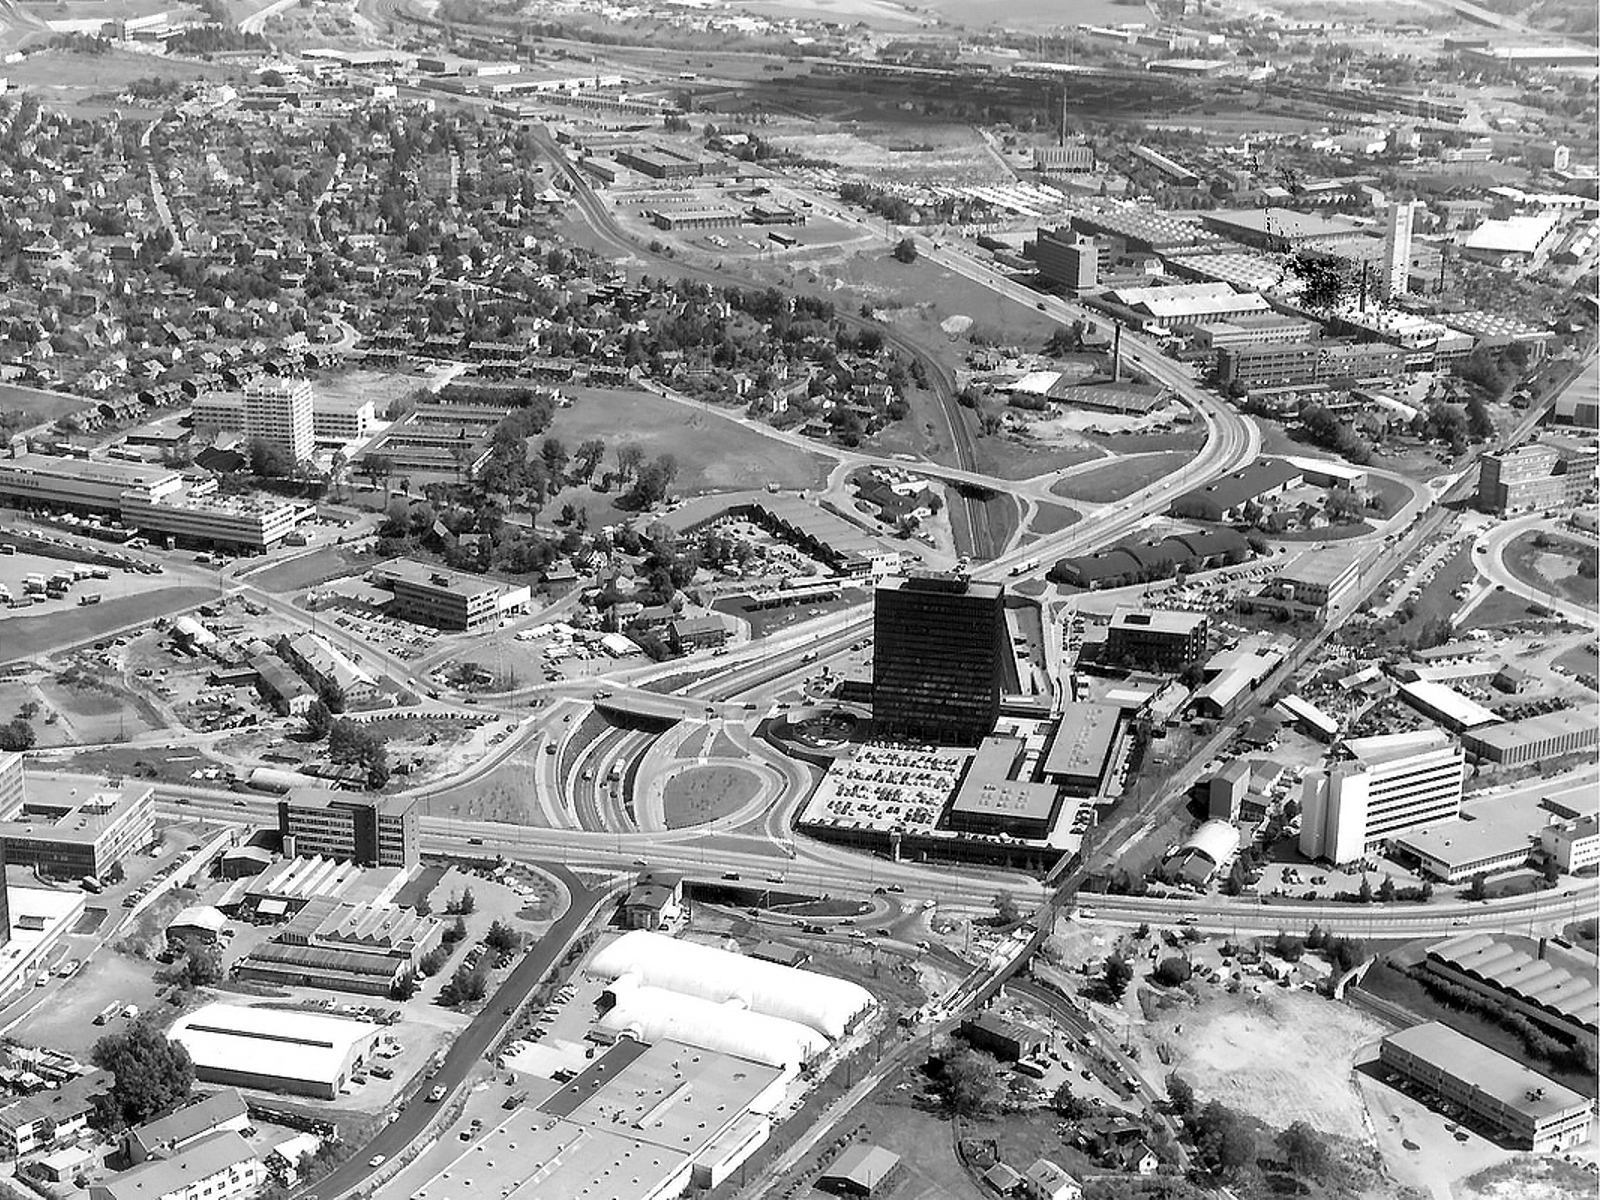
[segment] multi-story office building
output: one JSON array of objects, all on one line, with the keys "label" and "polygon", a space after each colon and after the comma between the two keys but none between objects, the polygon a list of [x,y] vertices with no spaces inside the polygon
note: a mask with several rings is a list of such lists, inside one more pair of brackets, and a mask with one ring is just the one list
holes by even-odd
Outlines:
[{"label": "multi-story office building", "polygon": [[1400,347],[1379,343],[1341,343],[1330,340],[1281,344],[1258,344],[1223,347],[1218,352],[1218,376],[1223,385],[1237,383],[1246,388],[1301,386],[1343,379],[1393,378],[1403,374],[1406,364],[1406,351]]},{"label": "multi-story office building", "polygon": [[6,798],[0,810],[0,861],[33,867],[58,879],[77,879],[87,875],[101,876],[130,853],[148,845],[153,838],[154,790],[149,784],[133,783],[117,788],[38,778],[23,779],[19,756],[11,756],[16,761],[0,763],[0,794]]},{"label": "multi-story office building", "polygon": [[311,509],[273,496],[223,496],[214,479],[190,483],[179,473],[166,468],[125,463],[23,454],[0,460],[0,496],[22,505],[110,514],[149,534],[249,551],[263,549],[284,538]]},{"label": "multi-story office building", "polygon": [[875,593],[873,692],[874,728],[883,735],[936,742],[974,744],[990,732],[998,715],[1004,665],[1009,653],[1004,612],[1005,594],[1003,585],[977,582],[958,576],[921,575],[884,579]]},{"label": "multi-story office building", "polygon": [[1195,327],[1193,337],[1196,346],[1215,351],[1227,347],[1305,343],[1317,337],[1318,325],[1307,319],[1272,312],[1253,314],[1243,314],[1224,320],[1202,324]]},{"label": "multi-story office building", "polygon": [[1379,296],[1387,301],[1409,293],[1412,238],[1415,216],[1419,205],[1413,201],[1393,200],[1390,205],[1386,221],[1382,268],[1378,281]]},{"label": "multi-story office building", "polygon": [[1597,457],[1595,448],[1560,442],[1541,442],[1506,451],[1487,453],[1481,457],[1476,503],[1481,510],[1500,515],[1575,505],[1595,489]]},{"label": "multi-story office building", "polygon": [[1082,295],[1095,289],[1099,280],[1101,251],[1094,238],[1064,227],[1051,231],[1040,228],[1036,242],[1036,259],[1041,276],[1049,283],[1061,286],[1074,295]]},{"label": "multi-story office building", "polygon": [[1430,1022],[1382,1038],[1379,1059],[1381,1066],[1430,1091],[1441,1100],[1465,1110],[1473,1118],[1490,1126],[1511,1145],[1537,1153],[1556,1152],[1586,1141],[1593,1115],[1593,1102],[1518,1062],[1438,1022]]},{"label": "multi-story office building", "polygon": [[312,385],[309,380],[298,378],[282,378],[263,375],[249,382],[244,391],[245,433],[252,440],[260,439],[297,462],[310,457],[314,449],[314,405]]},{"label": "multi-story office building", "polygon": [[286,839],[293,837],[293,854],[301,856],[324,856],[370,866],[413,867],[420,859],[419,824],[414,801],[393,797],[364,797],[312,788],[299,788],[279,802],[279,832]]},{"label": "multi-story office building", "polygon": [[1175,671],[1189,663],[1203,660],[1206,655],[1208,623],[1203,613],[1118,608],[1113,614],[1107,635],[1105,653],[1109,661],[1121,664],[1148,666]]},{"label": "multi-story office building", "polygon": [[468,630],[494,623],[506,614],[526,612],[531,602],[531,589],[526,585],[518,585],[408,560],[397,560],[384,565],[378,572],[379,582],[393,591],[394,599],[389,611],[405,620],[445,630]]},{"label": "multi-story office building", "polygon": [[1346,757],[1332,763],[1324,770],[1308,773],[1304,783],[1299,848],[1309,859],[1351,864],[1398,834],[1458,818],[1463,789],[1464,759],[1462,749],[1440,730],[1424,731],[1349,740],[1342,745]]}]

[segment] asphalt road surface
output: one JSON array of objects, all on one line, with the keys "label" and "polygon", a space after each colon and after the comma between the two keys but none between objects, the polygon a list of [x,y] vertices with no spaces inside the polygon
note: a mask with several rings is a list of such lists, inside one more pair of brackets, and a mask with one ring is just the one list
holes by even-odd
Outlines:
[{"label": "asphalt road surface", "polygon": [[[449,1104],[453,1094],[514,1019],[504,1011],[520,1007],[553,965],[571,938],[609,894],[586,886],[566,867],[541,864],[567,887],[572,903],[534,948],[516,965],[500,988],[486,1001],[483,1010],[455,1040],[433,1078],[419,1081],[417,1092],[401,1107],[399,1119],[383,1127],[367,1145],[355,1149],[350,1160],[327,1176],[294,1194],[301,1200],[334,1200],[368,1183],[375,1172],[367,1163],[376,1154],[391,1160],[419,1141],[441,1104]],[[425,1096],[434,1086],[443,1086],[448,1094],[438,1103],[429,1102]]]}]

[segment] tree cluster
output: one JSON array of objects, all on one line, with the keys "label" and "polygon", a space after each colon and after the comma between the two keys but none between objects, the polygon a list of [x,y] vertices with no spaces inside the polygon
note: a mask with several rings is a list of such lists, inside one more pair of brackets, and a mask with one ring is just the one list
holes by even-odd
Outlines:
[{"label": "tree cluster", "polygon": [[96,1117],[101,1128],[113,1131],[143,1123],[170,1110],[189,1095],[194,1079],[192,1062],[180,1042],[169,1041],[148,1017],[139,1017],[123,1032],[105,1035],[96,1042],[90,1055],[93,1064],[113,1074],[111,1089],[99,1100]]},{"label": "tree cluster", "polygon": [[333,721],[328,734],[329,757],[336,763],[352,763],[366,769],[368,789],[379,790],[389,783],[391,773],[386,743],[370,729],[348,718]]},{"label": "tree cluster", "polygon": [[487,993],[488,978],[483,966],[469,966],[463,963],[440,990],[439,1002],[448,1007],[454,1007],[482,999]]}]

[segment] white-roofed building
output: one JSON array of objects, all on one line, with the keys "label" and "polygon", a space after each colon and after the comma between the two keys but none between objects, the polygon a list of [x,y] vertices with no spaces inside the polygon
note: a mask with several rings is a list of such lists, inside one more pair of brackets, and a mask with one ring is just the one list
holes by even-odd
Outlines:
[{"label": "white-roofed building", "polygon": [[1162,873],[1167,879],[1178,880],[1204,886],[1236,853],[1240,843],[1240,832],[1232,823],[1221,820],[1207,820],[1198,826],[1167,858],[1162,865]]},{"label": "white-roofed building", "polygon": [[1553,210],[1538,213],[1484,221],[1467,236],[1463,248],[1468,257],[1499,262],[1534,263],[1543,259],[1555,247],[1561,228],[1561,215]]},{"label": "white-roofed building", "polygon": [[1427,678],[1400,684],[1399,692],[1404,700],[1423,715],[1458,733],[1499,722],[1500,718],[1492,711],[1445,684]]},{"label": "white-roofed building", "polygon": [[179,1019],[168,1031],[168,1039],[184,1046],[194,1064],[196,1078],[206,1082],[334,1099],[352,1074],[369,1059],[382,1028],[376,1024],[303,1011],[213,1002]]},{"label": "white-roofed building", "polygon": [[1146,319],[1143,324],[1180,330],[1244,315],[1270,312],[1272,307],[1261,295],[1251,292],[1238,292],[1228,283],[1218,281],[1162,286],[1121,288],[1107,294],[1109,300]]},{"label": "white-roofed building", "polygon": [[1465,762],[1461,748],[1441,730],[1428,730],[1348,740],[1342,744],[1349,759],[1331,761],[1327,769],[1305,775],[1299,848],[1308,858],[1339,863],[1355,862],[1372,849],[1410,831],[1452,821],[1460,814]]},{"label": "white-roofed building", "polygon": [[829,1039],[804,1024],[743,1009],[735,999],[719,1003],[636,982],[632,975],[615,979],[608,990],[615,1004],[600,1020],[599,1029],[615,1037],[630,1037],[640,1042],[677,1041],[752,1060],[793,1073],[826,1051]]},{"label": "white-roofed building", "polygon": [[834,1040],[844,1035],[858,1017],[873,1006],[873,998],[864,988],[848,981],[750,958],[744,955],[643,930],[628,932],[595,954],[588,967],[592,974],[613,980],[632,974],[638,983],[722,1004],[734,1000],[750,1011],[802,1024]]},{"label": "white-roofed building", "polygon": [[207,905],[192,905],[180,911],[167,926],[166,937],[169,946],[177,947],[181,944],[194,943],[209,945],[216,943],[227,923],[227,917],[217,908]]}]

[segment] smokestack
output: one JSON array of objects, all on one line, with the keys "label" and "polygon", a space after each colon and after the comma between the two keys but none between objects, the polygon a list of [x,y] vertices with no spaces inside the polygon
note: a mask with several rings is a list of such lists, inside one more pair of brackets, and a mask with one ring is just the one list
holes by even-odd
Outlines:
[{"label": "smokestack", "polygon": [[1370,264],[1364,262],[1362,266],[1359,306],[1362,313],[1366,312],[1367,307]]},{"label": "smokestack", "polygon": [[1114,322],[1114,336],[1112,370],[1112,383],[1120,382],[1120,346],[1122,327],[1120,322]]},{"label": "smokestack", "polygon": [[1538,961],[1544,961],[1547,955],[1548,937],[1541,936],[1538,943],[1537,958]]}]

